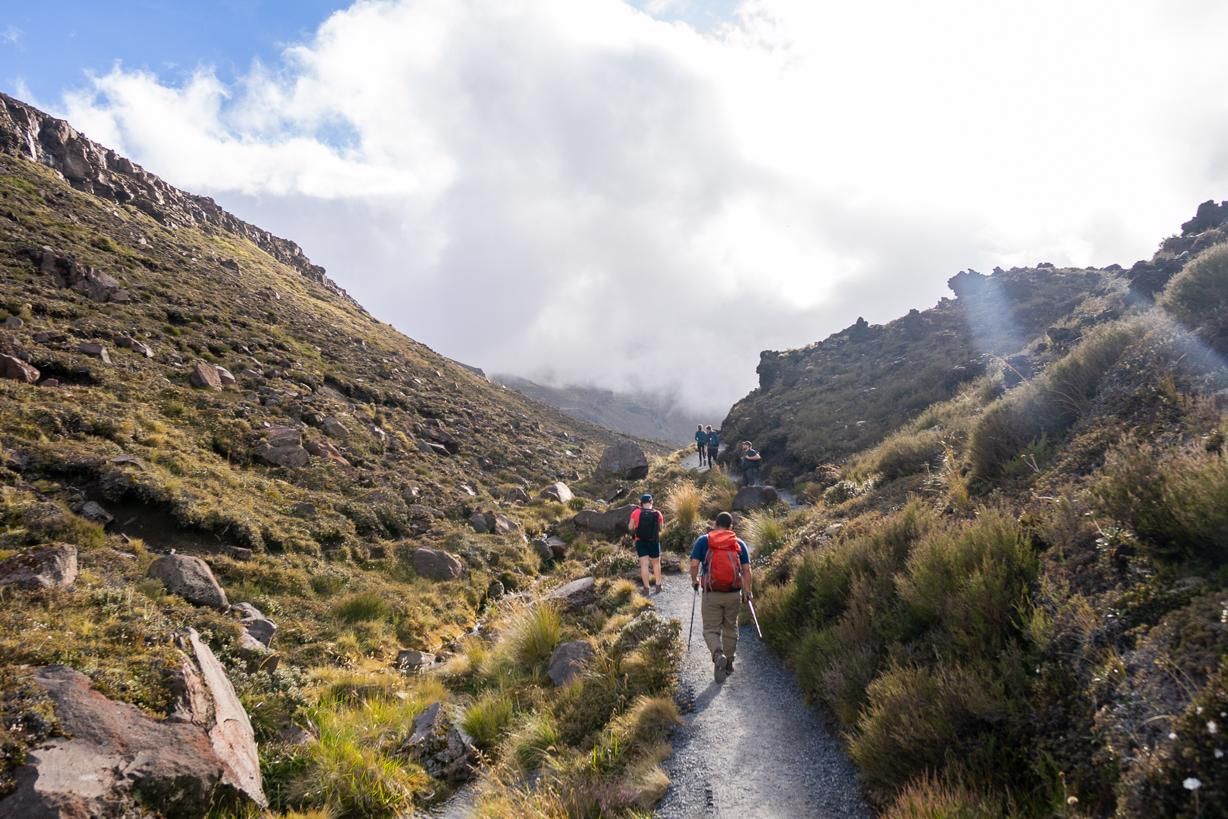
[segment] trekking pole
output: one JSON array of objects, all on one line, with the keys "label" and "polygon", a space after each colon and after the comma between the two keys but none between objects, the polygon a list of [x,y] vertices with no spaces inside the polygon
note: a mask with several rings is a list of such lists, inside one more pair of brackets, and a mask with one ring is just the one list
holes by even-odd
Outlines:
[{"label": "trekking pole", "polygon": [[693,628],[696,602],[699,595],[699,591],[696,587],[694,591],[690,622],[690,626],[688,632],[688,639],[687,648],[688,654],[690,648],[693,635]]},{"label": "trekking pole", "polygon": [[761,640],[763,637],[752,600],[748,598],[747,603],[759,637]]}]

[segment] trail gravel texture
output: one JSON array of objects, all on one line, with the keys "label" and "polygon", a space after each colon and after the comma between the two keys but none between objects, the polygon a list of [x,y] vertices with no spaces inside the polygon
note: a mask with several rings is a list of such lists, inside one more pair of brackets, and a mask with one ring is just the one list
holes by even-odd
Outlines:
[{"label": "trail gravel texture", "polygon": [[[714,682],[711,657],[703,641],[697,604],[693,641],[681,668],[681,698],[685,707],[684,724],[673,737],[674,752],[664,766],[672,784],[656,811],[658,817],[743,817],[759,819],[811,817],[870,818],[854,766],[813,708],[806,703],[789,670],[759,639],[744,606],[734,672],[722,686]],[[693,594],[688,577],[669,576],[654,602],[662,614],[681,622],[685,644]]]}]

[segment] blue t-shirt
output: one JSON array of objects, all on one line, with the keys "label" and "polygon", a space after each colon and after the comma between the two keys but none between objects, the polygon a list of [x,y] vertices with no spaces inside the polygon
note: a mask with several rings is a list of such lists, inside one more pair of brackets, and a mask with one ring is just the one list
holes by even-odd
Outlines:
[{"label": "blue t-shirt", "polygon": [[[699,537],[694,543],[691,555],[691,559],[700,561],[702,564],[708,554],[708,535],[705,534]],[[742,539],[738,538],[737,541],[740,548],[740,563],[744,565],[749,564],[749,554],[747,545]]]},{"label": "blue t-shirt", "polygon": [[707,446],[715,448],[719,447],[720,439],[719,433],[715,431],[707,434]]}]

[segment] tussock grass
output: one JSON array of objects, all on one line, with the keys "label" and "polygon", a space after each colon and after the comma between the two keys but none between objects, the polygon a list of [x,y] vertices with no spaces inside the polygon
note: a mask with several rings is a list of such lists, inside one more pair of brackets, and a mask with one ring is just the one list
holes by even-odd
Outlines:
[{"label": "tussock grass", "polygon": [[1006,814],[989,798],[959,784],[928,773],[909,782],[882,814],[883,819],[1003,819]]},{"label": "tussock grass", "polygon": [[892,435],[868,453],[857,459],[849,469],[849,476],[862,480],[877,474],[887,481],[926,471],[939,461],[943,452],[942,434],[936,429],[924,429],[918,430],[906,429]]},{"label": "tussock grass", "polygon": [[349,623],[368,622],[387,619],[392,613],[391,607],[381,594],[371,592],[363,592],[349,596],[333,608],[334,616],[342,622]]},{"label": "tussock grass", "polygon": [[987,481],[1000,477],[1011,462],[1033,442],[1042,438],[1057,439],[1064,435],[1086,410],[1098,390],[1103,378],[1121,357],[1128,345],[1142,335],[1144,328],[1143,319],[1129,319],[1102,326],[1090,332],[1078,346],[1048,369],[1042,377],[1021,387],[988,407],[973,428],[969,439],[968,456],[973,476]]},{"label": "tussock grass", "polygon": [[483,696],[466,709],[462,723],[465,730],[473,739],[476,746],[484,750],[490,750],[501,738],[507,730],[514,715],[514,702],[511,696],[503,693],[492,693]]},{"label": "tussock grass", "polygon": [[787,536],[784,524],[781,520],[765,510],[760,510],[749,515],[741,522],[739,527],[744,540],[750,545],[755,555],[763,557],[769,556],[786,544]]},{"label": "tussock grass", "polygon": [[1215,332],[1228,325],[1228,242],[1210,247],[1187,264],[1167,285],[1159,301],[1162,307],[1190,329],[1205,327]]},{"label": "tussock grass", "polygon": [[700,517],[707,495],[705,491],[690,481],[677,483],[669,492],[665,499],[665,507],[671,518],[674,525],[688,532],[694,529],[700,521]]},{"label": "tussock grass", "polygon": [[507,644],[512,657],[522,666],[532,668],[543,668],[562,638],[562,620],[558,610],[552,605],[543,603],[525,609],[512,624],[507,639]]},{"label": "tussock grass", "polygon": [[510,739],[511,756],[523,773],[531,773],[541,768],[552,754],[556,753],[562,748],[561,738],[553,716],[549,713],[538,712],[529,716],[513,734]]}]

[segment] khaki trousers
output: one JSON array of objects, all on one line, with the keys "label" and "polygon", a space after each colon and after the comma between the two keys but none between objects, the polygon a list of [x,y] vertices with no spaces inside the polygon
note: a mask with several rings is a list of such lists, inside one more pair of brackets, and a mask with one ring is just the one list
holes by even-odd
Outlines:
[{"label": "khaki trousers", "polygon": [[717,592],[709,591],[702,594],[701,611],[703,635],[706,644],[711,652],[722,651],[731,661],[734,657],[738,636],[738,618],[741,607],[741,591]]}]

